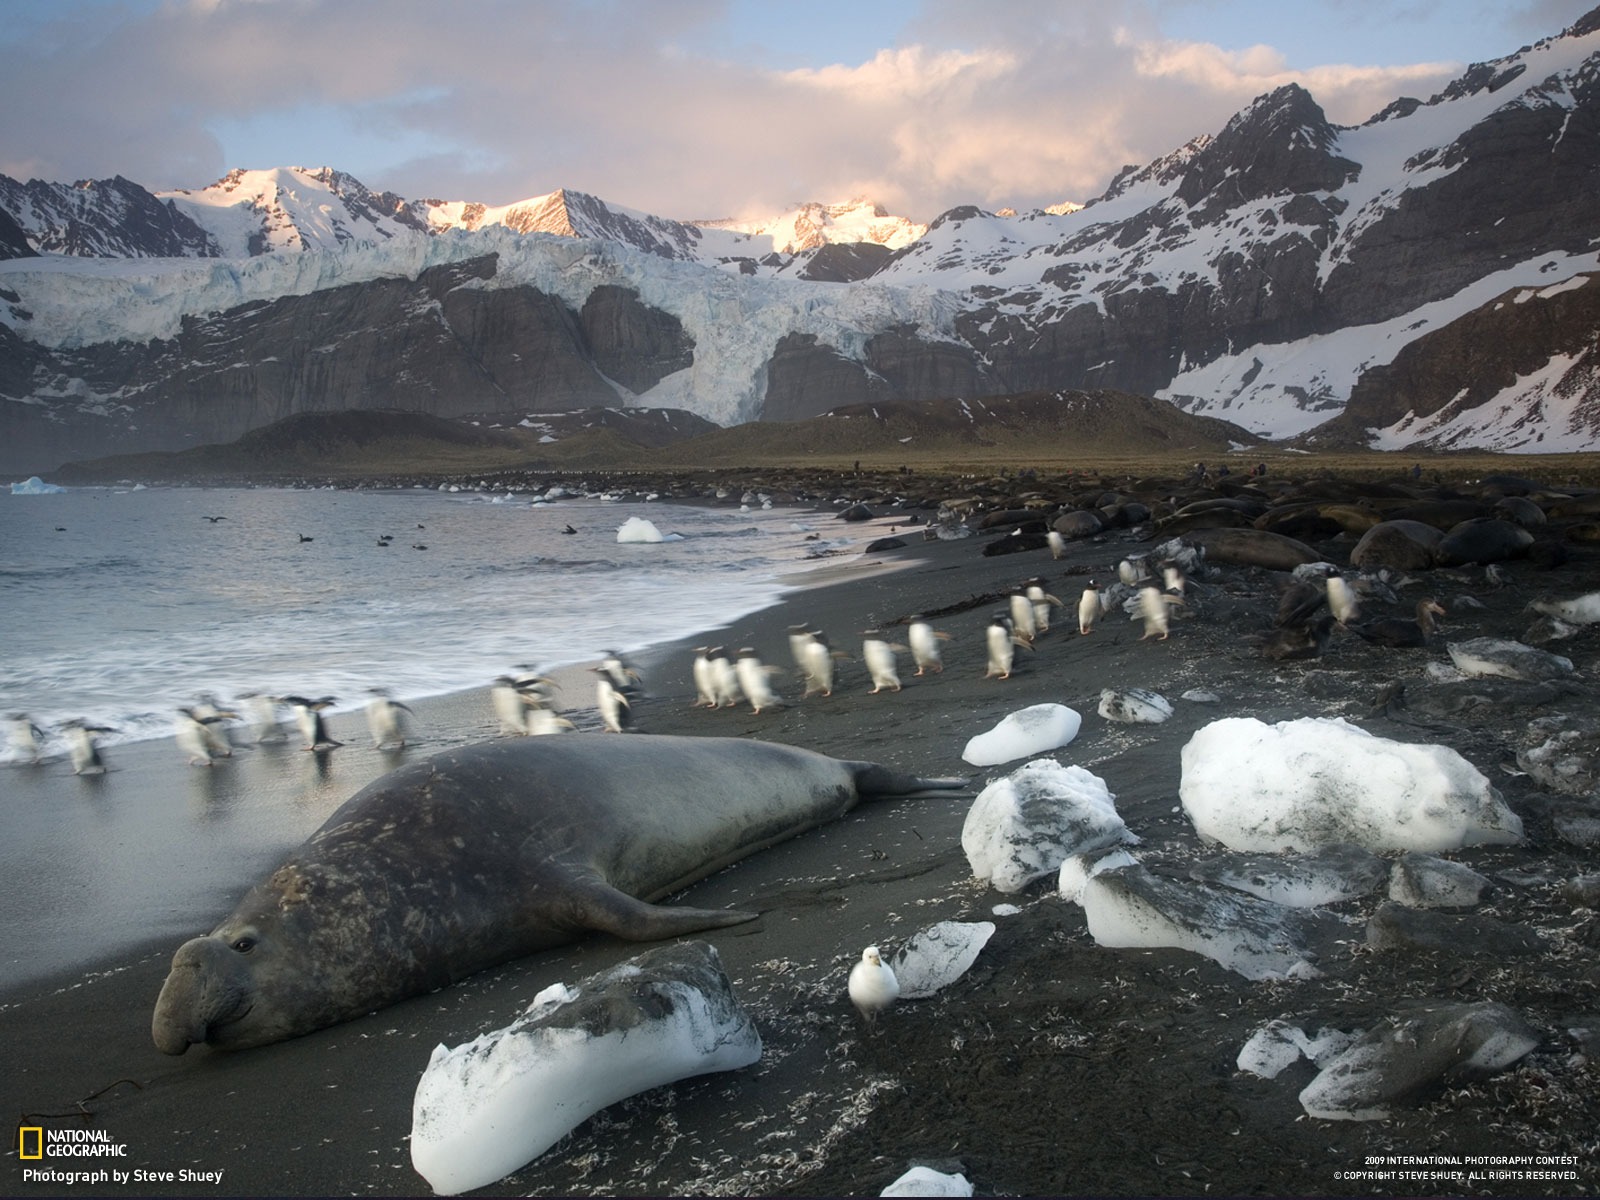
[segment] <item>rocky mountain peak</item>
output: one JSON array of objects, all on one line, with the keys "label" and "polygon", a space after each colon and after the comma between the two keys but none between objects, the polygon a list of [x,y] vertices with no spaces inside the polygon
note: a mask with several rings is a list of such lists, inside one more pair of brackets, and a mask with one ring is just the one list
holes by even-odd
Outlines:
[{"label": "rocky mountain peak", "polygon": [[1334,154],[1339,132],[1307,90],[1297,84],[1288,84],[1260,97],[1234,116],[1214,140],[1193,157],[1176,196],[1189,205],[1230,206],[1288,192],[1333,191],[1360,174],[1359,165]]}]

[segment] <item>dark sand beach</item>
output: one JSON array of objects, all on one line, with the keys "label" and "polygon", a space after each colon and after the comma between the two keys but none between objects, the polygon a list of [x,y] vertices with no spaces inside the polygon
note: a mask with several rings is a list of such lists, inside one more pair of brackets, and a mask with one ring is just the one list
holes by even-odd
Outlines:
[{"label": "dark sand beach", "polygon": [[[1513,770],[1531,719],[1557,711],[1595,715],[1596,626],[1550,648],[1578,664],[1576,689],[1545,705],[1486,705],[1424,718],[1429,663],[1446,661],[1443,646],[1392,652],[1337,633],[1320,660],[1282,663],[1261,659],[1241,637],[1270,627],[1275,581],[1260,568],[1219,567],[1159,642],[1117,612],[1080,638],[1070,615],[1086,577],[1109,581],[1120,558],[1152,548],[1123,532],[1077,543],[1061,562],[1044,550],[984,558],[986,534],[872,555],[728,629],[639,656],[647,690],[633,713],[641,732],[765,738],[928,776],[971,775],[969,792],[866,804],[840,821],[757,854],[689,889],[682,903],[759,910],[759,921],[708,934],[766,1045],[756,1066],[654,1090],[607,1110],[485,1195],[874,1195],[918,1161],[963,1173],[981,1195],[1591,1195],[1600,1181],[1600,1076],[1592,1059],[1600,1012],[1600,933],[1594,913],[1563,898],[1562,884],[1596,869],[1595,853],[1558,821],[1567,803]],[[960,759],[965,741],[1017,709],[1051,700],[1083,713],[1081,735],[1054,756],[1104,778],[1147,866],[1181,879],[1204,850],[1178,803],[1181,746],[1218,717],[1341,715],[1383,737],[1449,744],[1487,774],[1526,825],[1526,842],[1452,853],[1496,884],[1480,913],[1540,930],[1547,951],[1534,956],[1367,948],[1365,925],[1384,893],[1337,905],[1349,935],[1319,961],[1320,979],[1254,982],[1187,951],[1102,949],[1049,878],[1012,897],[974,881],[959,840],[975,791],[1019,764],[977,770]],[[644,949],[605,936],[524,959],[293,1042],[233,1053],[159,1054],[150,1040],[150,1013],[177,942],[210,928],[271,863],[212,890],[215,905],[102,962],[0,991],[4,1105],[21,1124],[105,1130],[128,1154],[103,1165],[171,1175],[120,1185],[26,1184],[13,1140],[0,1167],[0,1192],[19,1195],[428,1195],[407,1151],[413,1091],[432,1050],[506,1025],[549,983],[576,981]],[[1269,1081],[1236,1070],[1239,1048],[1267,1020],[1356,1031],[1419,1002],[1493,999],[1517,1010],[1542,1038],[1535,1052],[1493,1080],[1437,1090],[1383,1122],[1310,1119],[1295,1098],[1315,1072],[1305,1061]],[[772,713],[692,708],[691,647],[705,640],[752,647],[788,670],[787,625],[817,625],[858,659],[841,663],[835,694],[802,700],[792,675],[778,682],[789,705]],[[943,919],[994,920],[998,929],[970,972],[935,997],[894,1006],[869,1031],[845,997],[846,973],[868,943],[892,952],[919,930]],[[1431,571],[1401,590],[1405,609],[1429,589],[1445,603],[1444,638],[1522,635],[1532,595],[1595,590],[1600,554],[1580,544],[1556,570],[1512,560],[1499,587],[1478,567]],[[1036,574],[1068,605],[1009,680],[985,679],[982,631],[999,593]],[[943,673],[917,678],[902,654],[903,691],[871,696],[858,634],[921,611],[950,633]],[[121,747],[106,800],[129,807],[189,780],[169,744]],[[1528,1169],[1502,1177],[1349,1179],[1379,1158],[1437,1155],[1528,1158]],[[480,692],[439,699],[419,711],[427,739],[407,757],[493,735],[488,697]],[[1164,725],[1115,725],[1094,713],[1102,687],[1155,689],[1174,704]],[[353,727],[338,782],[347,795],[385,765]],[[1530,1175],[1538,1156],[1564,1156],[1577,1180]],[[1413,709],[1373,707],[1392,682],[1406,682]],[[220,1173],[220,1182],[179,1182],[179,1172]],[[1316,543],[1342,564],[1350,541]],[[62,804],[77,782],[56,763]],[[1216,693],[1215,704],[1179,699],[1192,688]]]}]

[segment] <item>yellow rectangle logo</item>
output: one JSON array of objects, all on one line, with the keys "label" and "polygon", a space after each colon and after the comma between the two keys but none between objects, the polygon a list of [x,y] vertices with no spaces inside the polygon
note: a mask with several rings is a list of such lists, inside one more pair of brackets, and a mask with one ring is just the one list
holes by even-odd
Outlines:
[{"label": "yellow rectangle logo", "polygon": [[[42,1149],[43,1142],[42,1133],[42,1127],[19,1127],[19,1158],[25,1160],[39,1160],[43,1158]],[[32,1152],[29,1151],[29,1134],[32,1134]]]}]

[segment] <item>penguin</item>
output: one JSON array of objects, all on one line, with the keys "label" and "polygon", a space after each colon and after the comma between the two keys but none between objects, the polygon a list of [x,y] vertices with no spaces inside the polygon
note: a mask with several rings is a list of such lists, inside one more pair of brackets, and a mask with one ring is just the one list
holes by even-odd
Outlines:
[{"label": "penguin", "polygon": [[1037,634],[1041,635],[1049,631],[1051,614],[1050,609],[1052,605],[1058,607],[1062,606],[1062,601],[1047,592],[1038,584],[1029,584],[1026,589],[1026,595],[1033,609],[1033,617]]},{"label": "penguin", "polygon": [[1146,560],[1143,556],[1123,559],[1118,566],[1118,575],[1121,582],[1131,588],[1137,587],[1150,577]]},{"label": "penguin", "polygon": [[69,743],[69,751],[74,773],[81,776],[95,776],[105,774],[107,769],[95,740],[95,734],[115,732],[112,728],[90,725],[79,719],[72,719],[60,726]]},{"label": "penguin", "polygon": [[901,991],[893,969],[883,962],[879,949],[874,945],[864,949],[860,961],[853,966],[849,976],[847,989],[850,1000],[864,1019],[871,1024],[879,1013],[895,1002]]},{"label": "penguin", "polygon": [[695,647],[695,656],[692,667],[692,676],[696,691],[695,707],[716,708],[718,704],[715,688],[715,677],[709,654],[710,648],[705,646]]},{"label": "penguin", "polygon": [[218,759],[231,757],[231,748],[220,748],[218,737],[210,727],[224,718],[217,716],[202,716],[195,708],[185,706],[177,709],[179,716],[175,724],[175,735],[178,745],[186,754],[189,765],[202,764],[212,766]]},{"label": "penguin", "polygon": [[1103,610],[1102,600],[1094,579],[1089,579],[1080,597],[1077,612],[1080,636],[1090,634]]},{"label": "penguin", "polygon": [[987,658],[985,678],[1008,679],[1013,668],[1015,648],[1020,645],[1031,649],[1031,643],[1024,641],[1015,634],[1011,618],[1004,611],[994,613],[985,631]]},{"label": "penguin", "polygon": [[328,734],[322,713],[336,702],[334,697],[328,696],[313,700],[298,696],[287,696],[282,698],[284,702],[293,708],[299,728],[306,743],[301,749],[312,751],[324,751],[343,745]]},{"label": "penguin", "polygon": [[1047,542],[1053,559],[1060,560],[1066,557],[1067,551],[1066,541],[1064,537],[1059,531],[1052,529],[1047,531]]},{"label": "penguin", "polygon": [[597,706],[604,729],[608,732],[621,733],[631,725],[631,705],[626,695],[614,685],[608,673],[599,667],[590,669],[600,674],[597,684]]},{"label": "penguin", "polygon": [[807,647],[813,640],[813,633],[807,624],[788,625],[787,635],[792,659],[798,672],[803,678],[806,673],[806,661]]},{"label": "penguin", "polygon": [[214,695],[208,692],[200,694],[192,708],[193,719],[199,723],[201,735],[212,757],[231,757],[233,747],[222,721],[239,719],[239,714],[232,710],[222,708]]},{"label": "penguin", "polygon": [[1181,566],[1173,562],[1162,563],[1163,584],[1165,591],[1169,594],[1174,594],[1181,597],[1186,595],[1187,577]]},{"label": "penguin", "polygon": [[825,697],[831,696],[834,679],[834,664],[837,657],[841,657],[832,648],[825,634],[813,629],[810,640],[805,647],[805,664],[803,669],[806,681],[803,698],[819,693]]},{"label": "penguin", "polygon": [[245,693],[241,697],[246,703],[252,738],[257,745],[282,742],[288,739],[278,722],[278,709],[280,702],[278,697],[256,693]]},{"label": "penguin", "polygon": [[499,733],[504,736],[519,736],[528,734],[527,708],[518,689],[516,680],[508,674],[496,677],[490,688],[492,705],[499,723]]},{"label": "penguin", "polygon": [[722,646],[710,648],[707,655],[711,673],[712,693],[715,702],[713,708],[737,706],[740,691],[735,666]]},{"label": "penguin", "polygon": [[564,535],[575,535],[578,531],[568,522],[560,532]]},{"label": "penguin", "polygon": [[868,694],[876,694],[885,690],[899,692],[902,686],[898,674],[895,656],[897,651],[907,649],[907,647],[883,639],[878,630],[864,631],[863,658],[874,686]]},{"label": "penguin", "polygon": [[1014,592],[1009,598],[1009,612],[1014,636],[1021,642],[1031,646],[1037,632],[1035,621],[1033,604],[1024,592]]},{"label": "penguin", "polygon": [[1150,584],[1141,588],[1139,592],[1139,614],[1144,619],[1145,631],[1140,640],[1147,640],[1153,637],[1157,640],[1166,640],[1168,636],[1168,624],[1170,605],[1184,603],[1181,597],[1166,593]]},{"label": "penguin", "polygon": [[1345,628],[1359,616],[1359,600],[1350,583],[1336,570],[1329,573],[1325,582],[1328,606],[1338,624]]},{"label": "penguin", "polygon": [[951,634],[937,630],[919,616],[913,616],[907,628],[909,648],[917,667],[916,675],[921,676],[927,671],[941,673],[943,669],[940,642],[951,640]]},{"label": "penguin", "polygon": [[545,736],[557,734],[563,730],[571,730],[577,728],[572,721],[548,709],[541,707],[531,707],[526,710],[526,733],[530,736]]},{"label": "penguin", "polygon": [[614,689],[625,695],[633,695],[639,693],[642,680],[641,673],[614,651],[608,651],[598,668],[611,683]]},{"label": "penguin", "polygon": [[296,536],[301,544],[312,542],[314,541],[314,537],[301,534]]},{"label": "penguin", "polygon": [[766,666],[752,647],[744,647],[739,650],[734,666],[735,674],[740,689],[749,703],[753,712],[758,714],[764,709],[780,707],[782,703],[770,686],[770,673],[780,669]]},{"label": "penguin", "polygon": [[381,749],[387,744],[394,743],[401,749],[405,748],[406,738],[402,712],[415,717],[414,713],[408,706],[391,698],[387,689],[376,687],[369,689],[373,698],[367,703],[366,712],[369,728],[376,748]]},{"label": "penguin", "polygon": [[10,735],[13,756],[15,760],[37,766],[42,760],[41,742],[46,738],[45,731],[36,725],[26,713],[17,712],[10,715],[11,728]]}]

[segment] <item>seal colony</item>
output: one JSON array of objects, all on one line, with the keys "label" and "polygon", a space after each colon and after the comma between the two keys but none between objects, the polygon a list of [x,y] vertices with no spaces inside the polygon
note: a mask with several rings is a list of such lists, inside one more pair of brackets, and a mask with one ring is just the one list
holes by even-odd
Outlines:
[{"label": "seal colony", "polygon": [[449,984],[480,970],[600,930],[631,941],[652,941],[755,920],[759,913],[663,906],[654,903],[767,846],[841,816],[863,800],[965,786],[964,779],[918,779],[872,763],[840,761],[803,749],[744,739],[575,734],[467,746],[400,768],[357,793],[210,932],[179,947],[152,1016],[152,1037],[160,1051],[178,1056],[194,1043],[235,1050],[294,1037]]}]

